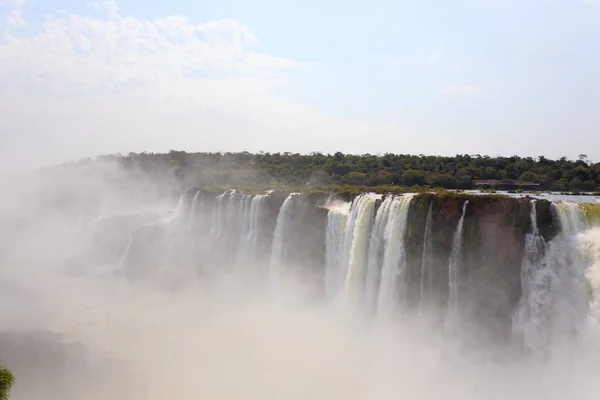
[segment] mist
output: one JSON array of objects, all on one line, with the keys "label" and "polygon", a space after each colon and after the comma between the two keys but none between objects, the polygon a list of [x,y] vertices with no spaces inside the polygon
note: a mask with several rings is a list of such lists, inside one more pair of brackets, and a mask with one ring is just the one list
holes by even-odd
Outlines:
[{"label": "mist", "polygon": [[[236,262],[234,267],[197,259],[197,253],[180,250],[202,248],[212,255],[229,253],[235,250],[188,239],[189,231],[180,227],[176,208],[181,188],[167,178],[131,173],[109,162],[68,169],[59,175],[34,173],[2,199],[0,245],[0,363],[12,370],[16,379],[12,399],[192,399],[205,398],[228,399],[399,399],[596,399],[600,388],[596,372],[600,364],[594,302],[583,334],[568,343],[556,342],[542,356],[520,353],[503,344],[476,341],[477,333],[466,329],[450,337],[433,321],[445,311],[434,307],[426,313],[403,309],[376,317],[343,295],[328,299],[316,294],[311,273],[303,271],[302,260],[296,260],[292,272],[269,279],[272,269],[264,262]],[[599,290],[600,230],[591,230],[574,237],[588,265],[587,274],[592,292]],[[166,248],[170,254],[140,269],[118,262],[130,236],[138,254],[151,253],[156,246]],[[161,234],[138,234],[147,229]],[[349,210],[337,203],[331,208]]]}]

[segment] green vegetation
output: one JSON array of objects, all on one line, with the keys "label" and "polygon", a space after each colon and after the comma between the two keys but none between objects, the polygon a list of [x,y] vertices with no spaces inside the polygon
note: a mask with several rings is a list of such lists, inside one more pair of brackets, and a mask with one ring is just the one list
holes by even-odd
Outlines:
[{"label": "green vegetation", "polygon": [[587,221],[589,225],[595,227],[600,226],[600,204],[581,204],[580,206],[583,210]]},{"label": "green vegetation", "polygon": [[[551,160],[544,157],[494,157],[475,155],[459,155],[451,157],[394,154],[388,153],[381,155],[349,155],[338,152],[334,154],[311,153],[307,155],[287,153],[189,153],[173,150],[166,154],[132,153],[126,156],[119,155],[99,156],[97,160],[116,160],[127,168],[140,169],[145,173],[176,176],[185,187],[243,187],[256,191],[260,188],[308,188],[330,188],[336,186],[340,188],[376,188],[381,191],[407,191],[397,187],[410,188],[420,187],[458,189],[474,189],[476,180],[497,180],[488,190],[492,193],[499,185],[519,182],[532,182],[538,184],[537,189],[565,192],[591,192],[600,190],[600,163],[591,163],[583,153],[575,162],[564,157],[557,160]],[[93,162],[89,159],[80,162]]]},{"label": "green vegetation", "polygon": [[7,370],[0,367],[0,400],[9,400],[10,390],[14,383],[14,378],[11,372]]}]

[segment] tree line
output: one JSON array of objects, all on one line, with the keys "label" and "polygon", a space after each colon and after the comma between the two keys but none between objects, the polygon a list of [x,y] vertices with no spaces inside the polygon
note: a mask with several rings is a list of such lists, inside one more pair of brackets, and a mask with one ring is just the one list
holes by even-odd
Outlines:
[{"label": "tree line", "polygon": [[[458,155],[451,157],[399,154],[368,154],[358,155],[341,153],[327,154],[316,152],[309,154],[260,152],[256,153],[242,152],[230,153],[194,153],[172,150],[167,153],[134,153],[99,156],[95,159],[117,161],[126,168],[137,168],[149,174],[172,175],[188,186],[226,185],[231,187],[242,186],[267,186],[271,185],[312,186],[345,185],[373,187],[394,185],[409,187],[423,187],[457,189],[473,189],[477,180],[496,180],[500,182],[525,181],[539,184],[539,189],[566,192],[592,192],[600,189],[600,163],[592,163],[583,153],[575,161],[565,157],[555,160],[544,157],[495,157],[476,155]],[[88,159],[79,162],[90,162],[94,160]]]}]

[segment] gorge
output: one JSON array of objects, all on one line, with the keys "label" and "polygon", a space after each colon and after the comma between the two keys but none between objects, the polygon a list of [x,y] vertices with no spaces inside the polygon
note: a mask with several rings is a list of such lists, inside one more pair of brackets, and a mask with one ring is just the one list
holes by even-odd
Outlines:
[{"label": "gorge", "polygon": [[188,189],[173,196],[152,197],[152,191],[138,189],[132,182],[122,193],[114,189],[98,190],[96,199],[84,190],[82,199],[59,203],[25,193],[39,203],[15,202],[23,217],[11,219],[11,230],[1,237],[0,268],[0,362],[15,374],[13,398],[62,400],[196,398],[325,399],[417,398],[513,399],[594,399],[598,388],[595,372],[600,360],[598,321],[600,281],[600,204],[573,202],[592,198],[515,197],[447,191],[398,194],[303,192]]},{"label": "gorge", "polygon": [[595,228],[600,205],[487,195],[470,195],[458,192],[382,195],[366,193],[351,199],[329,194],[310,194],[269,192],[250,196],[233,190],[218,193],[189,189],[182,195],[172,218],[152,223],[136,222],[129,217],[107,217],[94,225],[94,247],[121,263],[127,274],[145,274],[161,266],[183,264],[207,276],[224,270],[258,274],[265,280],[290,276],[311,288],[314,297],[331,301],[338,299],[357,305],[373,318],[416,311],[420,314],[435,315],[430,328],[446,333],[469,330],[471,345],[489,343],[517,346],[521,351],[539,352],[552,346],[554,341],[573,339],[591,311],[589,305],[595,294],[586,276],[594,261],[582,253],[577,236]]}]

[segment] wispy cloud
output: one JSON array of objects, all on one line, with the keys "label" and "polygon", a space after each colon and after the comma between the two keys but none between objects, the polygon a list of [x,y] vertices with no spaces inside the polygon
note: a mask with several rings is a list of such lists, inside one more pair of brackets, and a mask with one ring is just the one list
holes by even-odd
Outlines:
[{"label": "wispy cloud", "polygon": [[[246,27],[233,20],[216,21],[195,25],[187,17],[173,16],[151,21],[121,16],[115,1],[96,3],[96,8],[108,15],[110,19],[72,14],[57,14],[47,18],[40,33],[31,37],[22,37],[7,33],[0,44],[0,79],[6,80],[10,77],[10,84],[59,84],[73,89],[79,87],[88,89],[92,86],[98,89],[111,86],[131,90],[130,84],[153,83],[158,79],[180,77],[187,74],[202,76],[216,74],[220,76],[233,75],[257,75],[296,65],[293,61],[250,50],[251,46],[259,43]],[[20,13],[12,13],[8,18],[11,26],[27,26]]]},{"label": "wispy cloud", "polygon": [[27,0],[0,0],[0,6],[6,6],[6,5],[20,8],[21,7],[23,6],[26,1]]},{"label": "wispy cloud", "polygon": [[577,0],[582,3],[587,4],[594,6],[600,6],[600,0]]},{"label": "wispy cloud", "polygon": [[441,60],[445,53],[443,49],[434,49],[429,55],[429,60],[432,62],[436,62]]},{"label": "wispy cloud", "polygon": [[119,8],[116,2],[117,1],[97,1],[95,2],[94,3],[94,8],[99,11],[104,12],[111,16],[115,18],[119,18]]},{"label": "wispy cloud", "polygon": [[[366,133],[392,129],[335,118],[288,100],[279,94],[279,86],[288,79],[287,71],[302,67],[292,59],[275,56],[259,50],[259,40],[248,27],[233,19],[195,23],[185,16],[175,15],[152,20],[123,15],[114,0],[95,3],[94,14],[84,15],[61,11],[47,17],[42,25],[29,32],[10,30],[0,37],[0,154],[5,162],[15,161],[28,162],[52,155],[55,162],[70,157],[117,151],[163,151],[173,148],[205,150],[281,150],[312,151],[317,143],[325,151],[339,149],[338,139],[328,139],[328,132],[345,132],[347,143],[369,141]],[[26,22],[22,17],[12,25],[24,26]],[[26,149],[26,154],[15,155],[15,149]],[[50,154],[49,147],[57,149]]]},{"label": "wispy cloud", "polygon": [[482,86],[474,84],[459,84],[452,83],[443,85],[441,89],[441,93],[446,96],[459,95],[463,94],[466,95],[470,95],[479,94],[483,90]]}]

